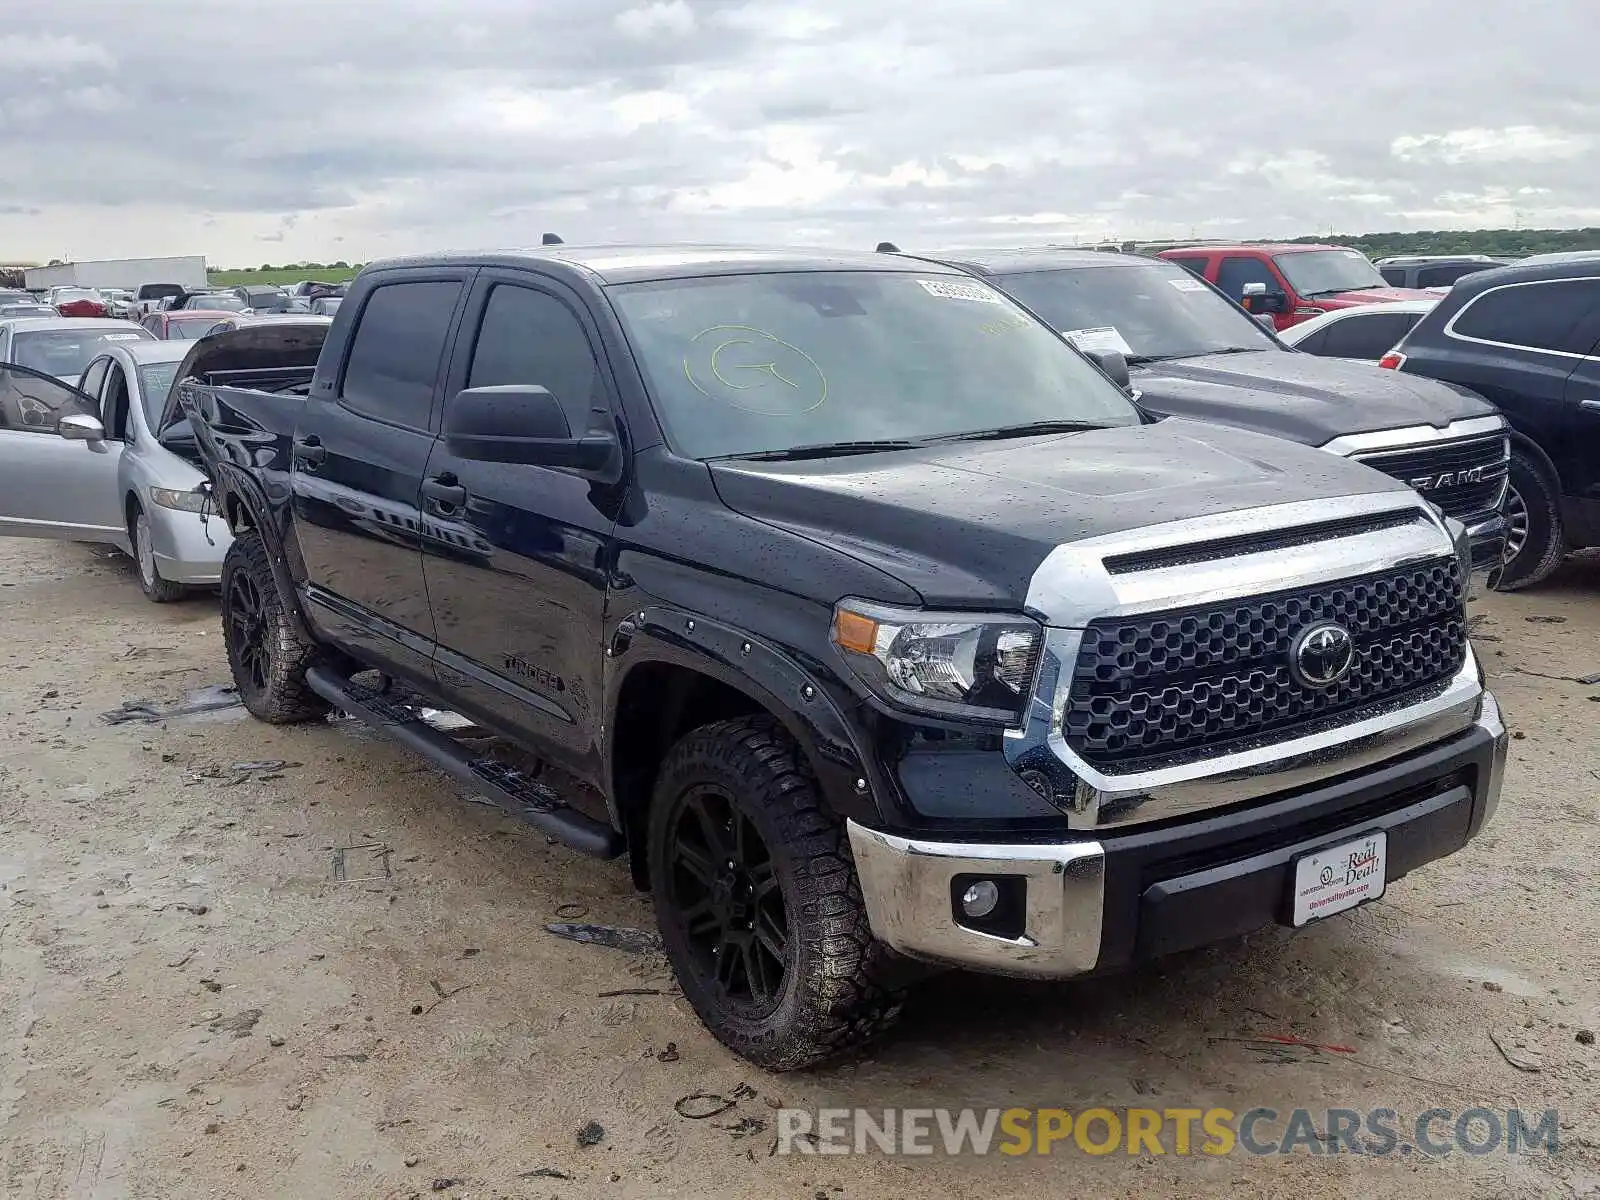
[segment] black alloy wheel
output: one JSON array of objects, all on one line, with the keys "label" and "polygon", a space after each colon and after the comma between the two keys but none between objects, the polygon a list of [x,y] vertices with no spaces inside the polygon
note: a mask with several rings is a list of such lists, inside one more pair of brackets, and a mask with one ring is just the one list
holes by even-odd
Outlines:
[{"label": "black alloy wheel", "polygon": [[682,794],[670,822],[670,895],[693,953],[729,1002],[756,1015],[771,1011],[782,997],[788,965],[789,925],[773,858],[761,834],[720,787],[704,783]]},{"label": "black alloy wheel", "polygon": [[272,677],[270,644],[267,635],[267,625],[260,588],[249,574],[240,572],[231,578],[224,610],[228,624],[229,643],[236,651],[238,662],[244,676],[236,681],[241,687],[248,686],[256,692],[265,692]]}]

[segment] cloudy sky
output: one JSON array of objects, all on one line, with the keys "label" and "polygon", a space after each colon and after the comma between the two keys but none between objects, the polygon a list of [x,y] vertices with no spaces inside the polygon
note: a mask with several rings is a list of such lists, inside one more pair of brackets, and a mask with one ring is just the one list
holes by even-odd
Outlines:
[{"label": "cloudy sky", "polygon": [[75,0],[30,4],[0,40],[0,261],[204,252],[213,265],[367,258],[421,250],[530,244],[546,229],[575,240],[767,240],[868,246],[885,237],[910,247],[1164,236],[1274,236],[1326,231],[1600,224],[1600,78],[1593,69],[1600,8],[1593,0],[1528,0],[1517,6],[1474,0],[1078,0],[368,0]]}]

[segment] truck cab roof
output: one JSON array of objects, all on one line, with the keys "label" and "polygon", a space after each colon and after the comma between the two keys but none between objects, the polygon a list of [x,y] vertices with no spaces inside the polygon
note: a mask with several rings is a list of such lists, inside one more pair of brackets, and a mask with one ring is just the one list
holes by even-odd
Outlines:
[{"label": "truck cab roof", "polygon": [[728,245],[616,244],[581,246],[564,244],[523,249],[506,249],[474,253],[404,257],[370,263],[366,271],[433,266],[481,266],[532,267],[551,273],[572,272],[604,285],[716,275],[817,271],[931,272],[955,273],[952,268],[866,251],[814,250]]}]

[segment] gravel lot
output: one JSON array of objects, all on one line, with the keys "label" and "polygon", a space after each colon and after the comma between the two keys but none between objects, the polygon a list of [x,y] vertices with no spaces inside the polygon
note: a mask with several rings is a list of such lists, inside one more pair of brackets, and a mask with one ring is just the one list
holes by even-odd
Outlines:
[{"label": "gravel lot", "polygon": [[[1266,1195],[1553,1196],[1600,1194],[1600,1050],[1578,1031],[1600,1028],[1600,689],[1563,678],[1600,672],[1600,557],[1574,561],[1544,589],[1476,602],[1478,643],[1516,736],[1502,807],[1486,834],[1461,854],[1416,873],[1375,904],[1300,933],[1277,929],[1115,979],[1047,986],[951,975],[923,987],[898,1032],[871,1060],[805,1076],[769,1077],[731,1057],[701,1031],[660,959],[558,940],[543,927],[563,915],[649,929],[651,917],[620,864],[594,864],[477,804],[408,753],[344,724],[273,730],[232,711],[155,723],[104,724],[98,715],[131,700],[171,701],[227,677],[214,598],[157,608],[143,600],[122,557],[88,547],[0,539],[0,1195],[24,1197],[750,1197],[837,1198],[1205,1195],[1242,1187]],[[778,1100],[791,1105],[1279,1107],[1560,1109],[1561,1150],[1549,1156],[1194,1158],[1062,1153],[1033,1159],[769,1156]],[[742,1082],[756,1093],[712,1120],[683,1119],[673,1104],[697,1090],[730,1096]],[[574,1134],[590,1120],[605,1128],[599,1144],[580,1148]],[[1349,1053],[1263,1042],[1281,1036],[1349,1048]],[[232,764],[273,759],[290,765],[235,771]]]}]

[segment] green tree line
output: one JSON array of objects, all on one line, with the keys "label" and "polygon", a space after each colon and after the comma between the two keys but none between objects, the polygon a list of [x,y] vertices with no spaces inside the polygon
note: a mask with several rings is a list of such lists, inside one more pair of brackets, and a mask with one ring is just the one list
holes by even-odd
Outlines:
[{"label": "green tree line", "polygon": [[1311,235],[1288,239],[1299,243],[1331,243],[1358,249],[1374,259],[1396,255],[1479,254],[1514,257],[1536,254],[1600,249],[1600,228],[1577,229],[1490,229],[1466,231],[1425,231],[1358,234]]}]

